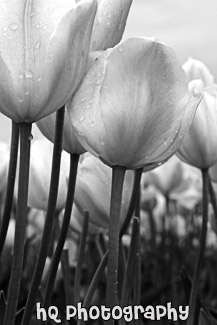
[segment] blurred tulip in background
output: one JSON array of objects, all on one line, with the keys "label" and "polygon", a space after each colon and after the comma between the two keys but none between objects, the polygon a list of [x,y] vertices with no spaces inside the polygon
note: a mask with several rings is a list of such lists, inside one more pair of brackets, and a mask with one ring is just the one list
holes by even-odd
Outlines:
[{"label": "blurred tulip in background", "polygon": [[176,156],[172,156],[164,165],[158,167],[152,171],[148,172],[146,176],[146,181],[154,185],[161,192],[166,195],[169,195],[175,188],[179,186],[182,181],[183,177],[183,165],[179,158],[176,157]]},{"label": "blurred tulip in background", "polygon": [[[90,215],[90,222],[100,228],[108,228],[109,222],[109,212],[111,192],[112,170],[107,166],[93,156],[85,154],[86,156],[81,163],[78,168],[77,180],[76,185],[74,201],[76,206],[82,216],[84,210],[88,210]],[[125,217],[129,204],[133,187],[134,175],[134,171],[128,171],[125,178],[123,191],[122,202],[122,208],[121,221]]]},{"label": "blurred tulip in background", "polygon": [[216,148],[217,130],[217,89],[213,77],[206,66],[200,61],[189,59],[183,66],[189,81],[189,88],[193,85],[198,85],[203,91],[203,97],[200,103],[189,131],[177,153],[178,156],[185,162],[189,163],[189,164],[199,168],[208,168],[217,163],[217,152]]},{"label": "blurred tulip in background", "polygon": [[[75,134],[74,129],[69,119],[68,113],[66,110],[65,115],[64,122],[63,137],[62,146],[63,150],[64,150],[70,154],[74,154],[75,153],[80,154],[78,155],[82,154],[87,150],[85,150],[77,139]],[[56,115],[57,114],[53,113],[44,118],[37,122],[37,125],[42,134],[49,140],[54,143],[55,133],[55,129]]]},{"label": "blurred tulip in background", "polygon": [[[28,206],[42,210],[46,210],[47,208],[50,181],[52,160],[51,160],[53,149],[53,145],[50,141],[45,138],[43,138],[33,141],[32,145],[30,165],[29,186]],[[66,198],[67,190],[67,184],[66,182],[68,174],[69,166],[69,156],[66,152],[62,152],[61,166],[58,193],[56,209],[61,210],[64,206]]]}]

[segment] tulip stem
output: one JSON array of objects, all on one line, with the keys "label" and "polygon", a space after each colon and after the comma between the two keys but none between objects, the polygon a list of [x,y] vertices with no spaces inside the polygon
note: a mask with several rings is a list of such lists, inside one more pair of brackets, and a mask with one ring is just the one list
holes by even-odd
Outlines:
[{"label": "tulip stem", "polygon": [[131,296],[133,289],[135,282],[134,284],[135,279],[133,282],[134,277],[136,262],[137,254],[139,250],[139,244],[137,238],[138,240],[140,229],[140,221],[138,217],[134,217],[133,220],[132,232],[131,239],[127,261],[126,269],[124,277],[124,281],[122,294],[121,303],[122,307],[132,304],[131,301]]},{"label": "tulip stem", "polygon": [[62,108],[57,111],[56,116],[55,136],[53,154],[51,177],[47,211],[41,243],[38,256],[29,293],[23,318],[22,325],[30,325],[31,317],[41,280],[45,263],[49,248],[53,230],[54,226],[55,215],[59,181],[60,165],[61,161],[62,143],[62,139],[64,119],[64,114],[65,110],[63,106]]},{"label": "tulip stem", "polygon": [[74,197],[75,187],[77,174],[77,170],[79,158],[79,154],[70,154],[70,168],[69,175],[68,188],[66,202],[65,209],[62,226],[61,228],[57,245],[51,264],[49,272],[48,280],[45,291],[44,308],[48,308],[49,306],[56,277],[57,271],[64,245],[69,225],[71,216],[72,208]]},{"label": "tulip stem", "polygon": [[3,249],[8,229],[13,204],[14,192],[14,187],[16,174],[17,162],[18,151],[19,137],[19,124],[13,121],[12,122],[11,147],[10,148],[10,157],[8,173],[7,187],[6,191],[6,195],[2,220],[0,235],[0,258]]},{"label": "tulip stem", "polygon": [[11,276],[9,286],[7,300],[7,305],[4,320],[4,325],[13,325],[15,320],[16,312],[18,301],[20,288],[22,273],[25,243],[26,239],[27,208],[29,173],[30,151],[31,128],[33,124],[21,123],[19,124],[20,138],[20,159],[19,176],[18,191],[17,206],[16,223],[14,244],[14,248],[12,266]]},{"label": "tulip stem", "polygon": [[[138,193],[140,189],[140,183],[143,169],[142,168],[135,170],[135,175],[132,193],[129,206],[128,209],[125,219],[121,227],[120,233],[119,236],[119,240],[122,237],[128,227],[132,217],[135,207],[136,200]],[[105,268],[107,264],[108,256],[108,250],[107,250],[104,255],[94,275],[90,285],[84,299],[83,307],[88,308],[90,307],[91,301],[96,288]],[[79,325],[83,324],[83,322],[78,322]]]},{"label": "tulip stem", "polygon": [[[118,267],[119,245],[119,232],[121,211],[122,193],[125,172],[126,168],[118,166],[114,166],[112,170],[112,179],[111,202],[110,208],[109,231],[108,256],[107,286],[106,291],[106,303],[107,307],[114,307],[117,303],[117,277]],[[113,319],[108,323],[113,324]]]},{"label": "tulip stem", "polygon": [[209,188],[208,173],[208,169],[202,169],[203,189],[203,212],[202,227],[200,237],[200,246],[195,266],[193,279],[190,297],[190,314],[187,323],[189,325],[197,325],[196,316],[197,316],[195,312],[196,308],[196,305],[198,289],[199,278],[201,269],[203,256],[206,243],[207,226],[208,216],[208,198]]},{"label": "tulip stem", "polygon": [[215,218],[215,223],[217,223],[217,202],[214,189],[213,188],[212,182],[211,181],[209,176],[209,188],[210,198],[214,212]]},{"label": "tulip stem", "polygon": [[75,282],[74,289],[74,300],[75,306],[80,300],[80,283],[81,279],[82,267],[85,251],[85,248],[87,239],[89,222],[89,213],[88,211],[84,211],[84,219],[80,241],[78,251],[78,257],[76,269],[75,273],[75,277],[74,284]]}]

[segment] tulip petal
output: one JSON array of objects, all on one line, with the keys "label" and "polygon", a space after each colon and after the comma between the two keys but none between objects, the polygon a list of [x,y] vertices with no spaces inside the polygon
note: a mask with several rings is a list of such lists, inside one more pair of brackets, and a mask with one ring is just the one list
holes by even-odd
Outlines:
[{"label": "tulip petal", "polygon": [[55,1],[51,0],[47,1],[37,0],[17,1],[16,6],[12,0],[5,0],[0,2],[0,30],[2,34],[0,37],[0,68],[2,73],[2,77],[0,83],[0,92],[1,100],[0,109],[4,114],[18,122],[33,122],[55,111],[62,106],[77,87],[85,71],[87,62],[89,45],[93,22],[97,5],[95,0],[85,0],[76,5],[74,0]]},{"label": "tulip petal", "polygon": [[[98,58],[96,64],[89,70],[82,83],[72,100],[70,111],[71,120],[77,132],[78,137],[84,147],[93,154],[99,157],[109,165],[121,165],[131,169],[145,166],[151,169],[162,161],[167,160],[177,150],[177,146],[170,148],[170,152],[165,153],[165,147],[161,144],[168,140],[174,141],[182,128],[182,121],[185,116],[190,119],[190,109],[186,112],[188,97],[187,83],[184,72],[181,68],[173,50],[151,38],[135,38],[122,42],[113,48],[108,50]],[[158,159],[162,154],[164,159]]]},{"label": "tulip petal", "polygon": [[201,101],[190,129],[178,151],[177,154],[179,158],[188,163],[199,168],[208,168],[217,163],[217,151],[215,150],[216,146],[217,128],[217,115],[216,96],[214,97],[205,91],[203,99]]},{"label": "tulip petal", "polygon": [[[77,139],[74,129],[69,119],[68,115],[68,111],[66,109],[65,114],[64,122],[63,135],[63,139],[62,146],[63,150],[64,150],[70,154],[75,154],[75,153],[80,155],[84,153],[86,150],[82,147],[80,143]],[[37,126],[43,135],[49,140],[54,143],[55,133],[56,113],[54,113],[42,119],[37,122]]]},{"label": "tulip petal", "polygon": [[127,19],[132,2],[132,0],[98,0],[98,8],[93,28],[93,32],[91,42],[91,51],[105,50],[114,46],[119,43],[123,35]]}]

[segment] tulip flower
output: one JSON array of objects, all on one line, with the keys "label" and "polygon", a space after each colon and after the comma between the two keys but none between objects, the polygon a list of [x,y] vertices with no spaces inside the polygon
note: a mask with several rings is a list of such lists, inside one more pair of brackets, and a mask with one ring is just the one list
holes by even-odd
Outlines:
[{"label": "tulip flower", "polygon": [[120,43],[113,48],[106,50],[89,70],[85,76],[79,88],[67,106],[72,123],[76,131],[77,136],[84,148],[105,162],[109,166],[121,166],[131,169],[143,167],[145,170],[149,170],[164,162],[176,152],[190,126],[198,102],[199,94],[188,94],[186,78],[172,49],[152,38],[132,38]]},{"label": "tulip flower", "polygon": [[[193,166],[203,169],[208,168],[217,163],[216,139],[217,137],[217,105],[216,101],[217,91],[216,86],[213,81],[213,77],[203,63],[191,59],[184,64],[183,67],[186,71],[187,76],[189,80],[189,88],[196,84],[203,90],[203,98],[196,112],[195,117],[187,135],[177,153],[179,158]],[[195,79],[191,80],[190,78],[197,78],[201,76],[201,80]]]},{"label": "tulip flower", "polygon": [[91,50],[94,51],[105,50],[114,46],[119,43],[123,35],[127,19],[132,2],[132,0],[98,0],[98,7],[93,27],[93,32],[91,40]]},{"label": "tulip flower", "polygon": [[94,0],[84,0],[76,4],[75,0],[70,0],[58,1],[59,0],[31,2],[19,1],[14,2],[4,0],[0,2],[0,28],[1,32],[0,43],[0,67],[1,71],[0,88],[0,111],[17,122],[34,122],[57,110],[64,104],[77,88],[85,72],[88,58],[90,41],[93,23],[98,3]]},{"label": "tulip flower", "polygon": [[168,195],[176,188],[181,184],[183,177],[183,163],[175,156],[173,156],[163,165],[147,173],[148,183],[152,184],[164,194]]},{"label": "tulip flower", "polygon": [[[84,214],[82,214],[75,204],[73,206],[70,223],[70,229],[72,229],[72,231],[75,231],[81,234],[83,225],[84,219]],[[89,221],[88,230],[88,234],[91,235],[97,235],[102,232],[105,232],[105,229],[99,227],[91,222],[91,220]]]},{"label": "tulip flower", "polygon": [[[78,169],[78,172],[76,186],[74,200],[75,204],[81,215],[83,215],[84,210],[89,210],[89,218],[90,222],[100,228],[108,228],[109,222],[109,206],[111,194],[111,188],[112,172],[110,168],[91,155],[84,158]],[[134,174],[132,171],[128,171],[125,179],[123,192],[122,205],[122,215],[121,219],[123,220],[126,214],[131,196],[134,176]]]},{"label": "tulip flower", "polygon": [[214,82],[214,78],[206,66],[202,61],[196,60],[192,58],[190,58],[184,63],[183,68],[186,74],[189,81],[194,80],[202,80],[203,84],[207,87],[208,86],[213,86]]},{"label": "tulip flower", "polygon": [[[62,147],[63,149],[64,150],[70,154],[75,154],[75,153],[79,155],[83,154],[86,150],[85,150],[77,139],[74,129],[69,119],[69,117],[67,112],[66,110],[64,122],[63,137]],[[55,133],[55,129],[56,115],[57,114],[53,113],[44,118],[37,122],[37,125],[42,134],[49,140],[54,143]]]},{"label": "tulip flower", "polygon": [[[53,144],[45,138],[44,138],[33,141],[31,153],[30,169],[29,182],[29,188],[28,205],[31,207],[42,210],[46,210],[47,206],[49,190],[50,183],[51,167],[52,162],[50,158],[52,156]],[[59,183],[58,196],[57,200],[56,209],[59,210],[63,208],[65,203],[67,191],[66,181],[68,173],[69,165],[69,159],[68,154],[63,152],[62,154],[60,176]]]},{"label": "tulip flower", "polygon": [[189,80],[189,90],[193,86],[197,85],[197,87],[203,89],[203,98],[199,106],[190,129],[178,151],[177,154],[184,162],[201,169],[203,182],[203,200],[202,204],[203,208],[203,215],[200,239],[200,247],[195,264],[194,274],[191,292],[189,302],[190,300],[190,313],[187,324],[189,325],[195,323],[196,300],[198,287],[199,276],[202,265],[202,260],[206,242],[208,214],[208,194],[209,188],[208,169],[216,163],[217,163],[216,142],[217,130],[217,107],[216,102],[217,90],[211,74],[202,62],[195,61],[191,59],[191,60],[184,64],[183,67]]}]

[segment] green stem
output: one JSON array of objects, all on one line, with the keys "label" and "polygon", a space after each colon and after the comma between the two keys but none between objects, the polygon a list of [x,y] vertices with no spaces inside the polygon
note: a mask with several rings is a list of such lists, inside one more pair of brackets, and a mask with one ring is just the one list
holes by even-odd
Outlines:
[{"label": "green stem", "polygon": [[143,171],[143,168],[142,168],[135,170],[135,177],[133,187],[132,195],[130,201],[129,207],[124,221],[121,227],[120,234],[120,236],[121,238],[126,231],[132,218],[132,216],[134,212],[137,199],[140,189],[140,184]]},{"label": "green stem", "polygon": [[199,278],[201,269],[203,256],[206,243],[207,224],[208,218],[208,189],[209,191],[208,184],[208,169],[202,169],[203,187],[203,214],[202,227],[200,237],[200,246],[195,266],[194,273],[190,297],[190,314],[187,323],[189,325],[197,325],[196,318],[196,313],[195,315],[197,297],[198,289]]},{"label": "green stem", "polygon": [[[109,231],[108,256],[108,269],[107,276],[106,299],[106,303],[107,307],[114,307],[117,303],[117,276],[118,266],[119,244],[119,231],[121,210],[122,194],[123,185],[125,172],[125,168],[118,166],[114,166],[112,170],[112,179],[111,202],[110,208]],[[113,319],[108,323],[113,324]]]},{"label": "green stem", "polygon": [[63,107],[57,111],[56,116],[55,138],[54,143],[53,156],[51,176],[49,197],[48,200],[48,205],[43,234],[38,257],[29,293],[27,300],[26,307],[23,318],[22,325],[30,325],[31,317],[40,284],[47,255],[53,230],[55,213],[59,182],[60,165],[61,161],[62,143],[62,139],[64,119],[64,107]]},{"label": "green stem", "polygon": [[65,296],[66,305],[70,305],[73,304],[73,299],[71,281],[71,272],[69,262],[69,254],[68,249],[63,249],[61,259],[61,264],[63,279],[64,286]]},{"label": "green stem", "polygon": [[89,215],[88,211],[84,211],[84,216],[83,221],[84,219],[82,230],[78,252],[78,258],[76,270],[75,275],[75,279],[74,284],[75,282],[74,289],[74,303],[77,304],[80,300],[80,283],[82,270],[82,266],[84,257],[86,242],[88,233]]},{"label": "green stem", "polygon": [[[119,238],[121,238],[126,231],[128,227],[132,217],[135,207],[136,200],[138,193],[140,189],[140,183],[143,169],[141,168],[142,169],[137,169],[135,172],[135,176],[132,193],[129,206],[128,209],[125,219],[121,227]],[[84,299],[83,307],[88,308],[90,307],[92,298],[99,281],[107,264],[108,254],[108,250],[107,250],[104,255],[93,277],[90,285]],[[83,322],[79,322],[80,325]]]},{"label": "green stem", "polygon": [[71,154],[70,157],[70,168],[67,195],[65,209],[62,226],[61,229],[56,249],[54,255],[52,259],[51,265],[49,273],[48,280],[45,292],[44,307],[44,308],[48,308],[49,306],[55,281],[59,263],[61,258],[61,256],[63,249],[70,221],[74,196],[76,180],[78,163],[79,159],[79,155],[77,154]]},{"label": "green stem", "polygon": [[0,258],[3,249],[8,229],[13,204],[14,192],[14,187],[16,174],[17,162],[18,151],[19,137],[19,124],[13,121],[12,122],[12,134],[11,138],[10,157],[9,167],[8,172],[8,176],[6,194],[4,209],[3,213],[2,220],[0,235]]},{"label": "green stem", "polygon": [[12,325],[14,324],[17,306],[19,295],[22,273],[23,262],[24,254],[24,249],[26,238],[27,209],[28,190],[29,176],[30,149],[31,130],[32,124],[21,123],[19,124],[20,132],[20,159],[19,176],[18,191],[17,208],[16,223],[14,244],[14,248],[12,266],[11,276],[9,286],[7,301],[7,305],[4,320],[4,325]]},{"label": "green stem", "polygon": [[137,244],[138,233],[140,230],[140,222],[138,218],[134,216],[133,221],[133,225],[132,230],[131,241],[127,260],[126,271],[124,277],[124,282],[122,296],[121,303],[122,307],[124,307],[131,304],[130,297],[133,289],[134,283],[133,279],[134,279],[135,264],[136,260],[136,255],[138,252],[138,242]]},{"label": "green stem", "polygon": [[217,222],[217,202],[215,192],[213,188],[212,182],[211,181],[209,176],[209,190],[211,203],[214,211],[215,219],[216,224]]}]

